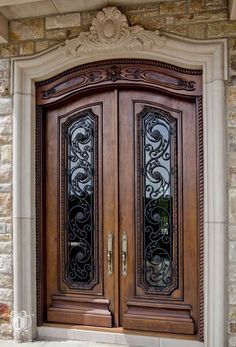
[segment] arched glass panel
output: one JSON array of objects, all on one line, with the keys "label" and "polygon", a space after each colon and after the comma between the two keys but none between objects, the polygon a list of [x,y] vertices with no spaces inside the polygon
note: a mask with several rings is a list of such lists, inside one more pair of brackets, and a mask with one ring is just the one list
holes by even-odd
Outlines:
[{"label": "arched glass panel", "polygon": [[96,277],[97,271],[97,267],[95,263],[96,255],[97,226],[95,208],[95,179],[97,150],[95,133],[96,131],[96,122],[92,112],[88,110],[78,116],[78,118],[69,124],[65,133],[66,139],[67,160],[66,171],[66,222],[66,240],[65,244],[66,262],[65,266],[66,270],[66,281],[78,288],[85,289],[90,288]]},{"label": "arched glass panel", "polygon": [[177,216],[174,215],[174,211],[177,207],[177,191],[175,185],[177,169],[176,164],[176,120],[166,111],[145,107],[139,116],[140,136],[140,166],[141,171],[140,180],[140,193],[141,195],[140,204],[141,215],[139,219],[139,232],[141,233],[142,247],[142,252],[141,256],[142,262],[141,267],[144,271],[141,271],[142,282],[147,292],[161,292],[168,291],[168,288],[173,286],[177,262],[177,254],[173,251],[176,246],[177,220]]}]

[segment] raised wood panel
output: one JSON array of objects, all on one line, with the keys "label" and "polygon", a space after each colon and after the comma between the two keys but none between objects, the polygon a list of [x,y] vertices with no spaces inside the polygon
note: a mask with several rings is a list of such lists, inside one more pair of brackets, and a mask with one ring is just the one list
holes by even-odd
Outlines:
[{"label": "raised wood panel", "polygon": [[112,327],[112,315],[109,309],[110,300],[78,297],[61,294],[51,296],[52,301],[52,305],[48,309],[48,321],[62,323],[89,325],[105,327]]},{"label": "raised wood panel", "polygon": [[124,316],[124,327],[129,329],[164,332],[167,333],[175,333],[182,334],[191,335],[195,334],[195,324],[193,319],[191,316],[191,305],[187,305],[171,304],[167,303],[163,304],[159,304],[153,301],[145,302],[141,302],[137,300],[135,301],[127,301],[127,311]]}]

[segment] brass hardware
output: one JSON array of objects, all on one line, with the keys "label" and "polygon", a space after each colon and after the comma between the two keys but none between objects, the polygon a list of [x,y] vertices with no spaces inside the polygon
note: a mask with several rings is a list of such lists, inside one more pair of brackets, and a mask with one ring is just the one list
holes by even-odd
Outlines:
[{"label": "brass hardware", "polygon": [[108,275],[112,275],[113,271],[113,235],[110,233],[108,236],[108,241],[107,258],[107,263]]},{"label": "brass hardware", "polygon": [[128,240],[127,242],[127,237],[126,233],[123,233],[122,236],[122,258],[121,256],[122,260],[122,272],[123,276],[126,276],[127,274],[127,246]]}]

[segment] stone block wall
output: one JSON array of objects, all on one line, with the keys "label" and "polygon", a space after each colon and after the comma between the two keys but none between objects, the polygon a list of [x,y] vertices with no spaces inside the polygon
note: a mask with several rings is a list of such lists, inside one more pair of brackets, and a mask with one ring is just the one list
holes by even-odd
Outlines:
[{"label": "stone block wall", "polygon": [[[192,38],[201,39],[225,37],[236,37],[236,21],[229,21],[226,0],[179,0],[177,1],[169,0],[162,2],[158,1],[154,4],[148,4],[148,0],[146,0],[143,5],[133,5],[120,7],[122,12],[126,14],[131,25],[140,25],[149,30],[159,30]],[[9,44],[0,45],[0,57],[9,57],[30,55],[44,50],[68,39],[76,37],[82,31],[87,31],[97,11],[89,11],[91,12],[73,13],[44,17],[40,17],[25,19],[11,20],[9,27]]]},{"label": "stone block wall", "polygon": [[[143,0],[144,5],[124,6],[120,8],[127,17],[131,25],[140,25],[149,30],[157,30],[196,39],[228,38],[229,79],[226,85],[226,113],[225,117],[226,137],[224,145],[227,164],[227,184],[226,191],[228,202],[228,219],[227,268],[226,288],[228,292],[227,300],[228,306],[226,323],[228,335],[229,347],[236,347],[236,21],[230,21],[227,7],[226,0],[177,0],[158,1],[153,4],[148,4],[148,0]],[[74,13],[22,19],[9,21],[9,43],[0,45],[0,331],[2,338],[11,338],[11,330],[9,322],[9,316],[12,306],[12,217],[12,100],[9,89],[10,58],[35,54],[62,43],[66,40],[76,37],[82,31],[87,31],[97,11]]]},{"label": "stone block wall", "polygon": [[8,338],[11,333],[11,326],[9,323],[10,313],[12,306],[13,295],[12,258],[12,99],[9,95],[10,62],[10,59],[0,59],[0,129],[0,332],[3,338]]}]

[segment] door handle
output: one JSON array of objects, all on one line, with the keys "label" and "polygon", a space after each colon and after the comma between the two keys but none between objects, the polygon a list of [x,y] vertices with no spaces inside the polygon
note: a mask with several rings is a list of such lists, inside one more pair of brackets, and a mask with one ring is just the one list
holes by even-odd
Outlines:
[{"label": "door handle", "polygon": [[123,233],[122,236],[122,253],[121,257],[122,263],[122,272],[123,276],[127,276],[127,251],[128,247],[127,246],[128,242],[126,233]]},{"label": "door handle", "polygon": [[112,276],[113,270],[113,236],[111,232],[108,236],[108,240],[107,257],[107,269],[109,277],[111,274]]}]

